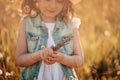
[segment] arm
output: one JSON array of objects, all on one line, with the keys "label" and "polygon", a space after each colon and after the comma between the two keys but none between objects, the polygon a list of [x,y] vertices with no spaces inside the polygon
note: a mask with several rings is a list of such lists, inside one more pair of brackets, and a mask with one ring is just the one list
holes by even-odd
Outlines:
[{"label": "arm", "polygon": [[62,64],[66,65],[70,67],[80,67],[83,63],[83,55],[80,42],[79,33],[77,28],[73,28],[73,48],[74,54],[71,56],[65,55],[58,52],[57,56],[56,61],[60,62]]},{"label": "arm", "polygon": [[25,66],[29,66],[39,61],[40,60],[41,60],[40,54],[41,56],[42,51],[39,51],[35,53],[28,54],[27,47],[27,43],[25,31],[25,28],[22,21],[21,20],[19,29],[18,34],[18,39],[16,53],[16,64],[22,67]]}]

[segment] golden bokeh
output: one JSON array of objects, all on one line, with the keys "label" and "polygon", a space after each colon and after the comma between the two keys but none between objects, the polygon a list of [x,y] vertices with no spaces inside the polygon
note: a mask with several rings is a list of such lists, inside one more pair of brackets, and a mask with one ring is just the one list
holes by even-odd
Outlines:
[{"label": "golden bokeh", "polygon": [[[79,78],[79,80],[119,80],[120,78],[120,21],[120,8],[119,10],[120,4],[120,0],[80,0],[80,2],[76,5],[75,6],[77,17],[79,17],[81,21],[81,24],[79,29],[80,33],[80,38],[83,49],[85,61],[84,60],[84,65],[79,68],[76,69],[77,74]],[[0,80],[19,80],[20,74],[20,67],[18,67],[15,63],[16,47],[17,41],[18,25],[20,20],[21,14],[19,7],[20,1],[18,0],[0,0]]]}]

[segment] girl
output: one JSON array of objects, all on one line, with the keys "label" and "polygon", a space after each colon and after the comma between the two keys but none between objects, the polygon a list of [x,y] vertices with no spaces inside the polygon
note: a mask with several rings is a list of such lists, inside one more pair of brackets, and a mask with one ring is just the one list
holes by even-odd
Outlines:
[{"label": "girl", "polygon": [[[22,10],[25,15],[21,21],[20,24],[19,32],[18,37],[18,41],[16,55],[16,62],[19,66],[23,67],[22,69],[21,76],[21,80],[78,80],[78,79],[73,68],[78,67],[80,67],[83,63],[83,57],[81,49],[80,41],[79,37],[79,33],[77,29],[80,23],[80,20],[77,18],[73,18],[74,14],[74,11],[73,6],[74,2],[79,1],[77,0],[73,0],[75,1],[69,0],[23,0],[22,5]],[[67,39],[69,35],[73,35],[73,39],[68,42],[61,47],[61,48],[56,51],[53,50],[53,49],[59,42],[63,40],[63,41]],[[27,11],[25,10],[26,8],[27,10]]]}]

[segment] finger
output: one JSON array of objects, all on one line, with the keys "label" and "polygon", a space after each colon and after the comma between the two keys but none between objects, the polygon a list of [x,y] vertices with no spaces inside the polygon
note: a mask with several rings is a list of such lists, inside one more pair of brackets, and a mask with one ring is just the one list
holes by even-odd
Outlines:
[{"label": "finger", "polygon": [[50,61],[46,62],[49,64],[53,64],[57,61]]},{"label": "finger", "polygon": [[47,64],[49,64],[49,61],[46,59],[44,59],[44,62]]},{"label": "finger", "polygon": [[53,62],[48,62],[50,63],[46,62],[44,62],[48,65],[50,65],[55,63],[55,61]]},{"label": "finger", "polygon": [[59,51],[54,51],[54,54],[57,54],[58,52]]},{"label": "finger", "polygon": [[44,62],[49,65],[55,62],[56,61],[52,61],[46,60]]},{"label": "finger", "polygon": [[57,61],[52,61],[48,64],[53,64]]},{"label": "finger", "polygon": [[47,57],[45,52],[43,55],[43,58],[46,58]]},{"label": "finger", "polygon": [[42,59],[44,60],[44,57],[42,55],[41,58]]},{"label": "finger", "polygon": [[47,57],[49,53],[49,49],[47,47],[44,51],[44,57]]},{"label": "finger", "polygon": [[59,60],[57,58],[53,58],[55,59],[53,60],[57,62]]},{"label": "finger", "polygon": [[49,48],[49,53],[53,54],[53,49],[51,48]]},{"label": "finger", "polygon": [[53,59],[57,57],[57,55],[55,54],[51,54],[53,55],[48,55],[53,58]]},{"label": "finger", "polygon": [[41,54],[41,59],[44,59],[44,53]]},{"label": "finger", "polygon": [[55,48],[56,47],[52,45],[51,47],[54,51]]},{"label": "finger", "polygon": [[47,64],[52,64],[56,62],[52,57],[49,57],[44,60]]},{"label": "finger", "polygon": [[54,57],[53,56],[49,56],[48,59],[50,61],[54,61]]}]

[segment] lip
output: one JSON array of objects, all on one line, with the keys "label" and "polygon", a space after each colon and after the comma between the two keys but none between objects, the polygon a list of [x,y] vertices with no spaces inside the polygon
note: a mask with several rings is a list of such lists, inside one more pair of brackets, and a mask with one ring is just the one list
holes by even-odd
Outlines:
[{"label": "lip", "polygon": [[55,11],[48,10],[47,11],[51,13],[55,13],[57,11],[53,10]]}]

